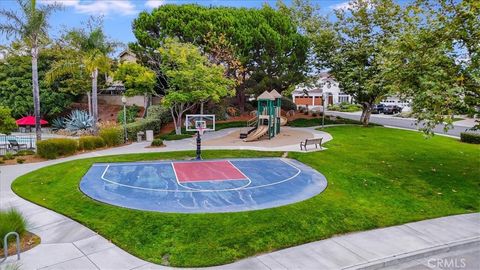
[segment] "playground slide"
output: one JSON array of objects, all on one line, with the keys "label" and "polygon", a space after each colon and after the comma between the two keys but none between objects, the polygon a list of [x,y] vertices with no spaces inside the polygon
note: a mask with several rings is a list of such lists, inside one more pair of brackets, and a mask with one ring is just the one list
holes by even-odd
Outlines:
[{"label": "playground slide", "polygon": [[285,126],[287,123],[288,119],[285,117],[281,116],[280,119],[280,126]]},{"label": "playground slide", "polygon": [[244,141],[247,142],[253,141],[258,139],[264,135],[268,132],[268,126],[264,125],[266,126],[262,126],[258,127],[256,131],[249,135],[248,136]]}]

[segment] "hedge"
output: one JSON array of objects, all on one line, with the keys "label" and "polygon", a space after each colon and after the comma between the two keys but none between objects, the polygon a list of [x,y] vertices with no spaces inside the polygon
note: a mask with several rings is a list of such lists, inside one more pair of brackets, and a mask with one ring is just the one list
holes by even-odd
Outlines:
[{"label": "hedge", "polygon": [[101,128],[99,132],[99,136],[103,139],[105,145],[109,146],[110,147],[120,145],[124,143],[124,140],[123,129],[118,127],[107,127],[105,128]]},{"label": "hedge", "polygon": [[476,133],[467,132],[463,132],[460,134],[460,138],[462,142],[464,142],[474,144],[480,144],[480,134]]},{"label": "hedge", "polygon": [[105,143],[102,137],[98,136],[83,136],[79,138],[78,145],[78,150],[93,150],[97,148],[100,148],[105,146]]},{"label": "hedge", "polygon": [[155,139],[151,142],[151,146],[156,147],[163,146],[164,144],[162,139],[157,138]]},{"label": "hedge", "polygon": [[138,132],[144,132],[147,130],[153,130],[154,133],[158,133],[160,131],[161,125],[161,121],[157,119],[150,119],[146,118],[148,119],[142,119],[132,123],[126,125],[127,133],[129,140],[135,140]]},{"label": "hedge", "polygon": [[64,138],[52,138],[54,139],[49,139],[37,142],[37,154],[41,157],[49,159],[55,159],[60,156],[73,155],[77,150],[78,144],[77,140]]}]

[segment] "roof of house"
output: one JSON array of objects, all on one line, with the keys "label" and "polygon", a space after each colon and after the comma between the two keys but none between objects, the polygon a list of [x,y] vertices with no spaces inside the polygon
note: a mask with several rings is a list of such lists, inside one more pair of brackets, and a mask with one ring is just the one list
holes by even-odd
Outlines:
[{"label": "roof of house", "polygon": [[127,49],[125,50],[124,50],[117,56],[120,58],[125,55],[127,54],[132,56],[136,57],[134,53]]}]

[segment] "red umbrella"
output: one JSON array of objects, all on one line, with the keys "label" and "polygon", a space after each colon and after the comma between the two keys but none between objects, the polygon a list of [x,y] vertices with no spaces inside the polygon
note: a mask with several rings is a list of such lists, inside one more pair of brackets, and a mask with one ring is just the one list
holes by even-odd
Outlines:
[{"label": "red umbrella", "polygon": [[[35,117],[33,116],[27,116],[20,119],[16,120],[17,125],[20,126],[34,126],[35,124]],[[41,125],[44,125],[49,123],[45,120],[41,119],[40,122]]]}]

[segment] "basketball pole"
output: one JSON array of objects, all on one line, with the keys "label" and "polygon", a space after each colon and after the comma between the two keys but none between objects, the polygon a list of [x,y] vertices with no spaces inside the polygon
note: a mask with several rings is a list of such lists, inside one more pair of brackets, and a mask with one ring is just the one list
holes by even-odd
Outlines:
[{"label": "basketball pole", "polygon": [[200,160],[202,159],[201,156],[201,138],[200,131],[197,131],[196,146],[197,144],[196,155],[196,160]]}]

